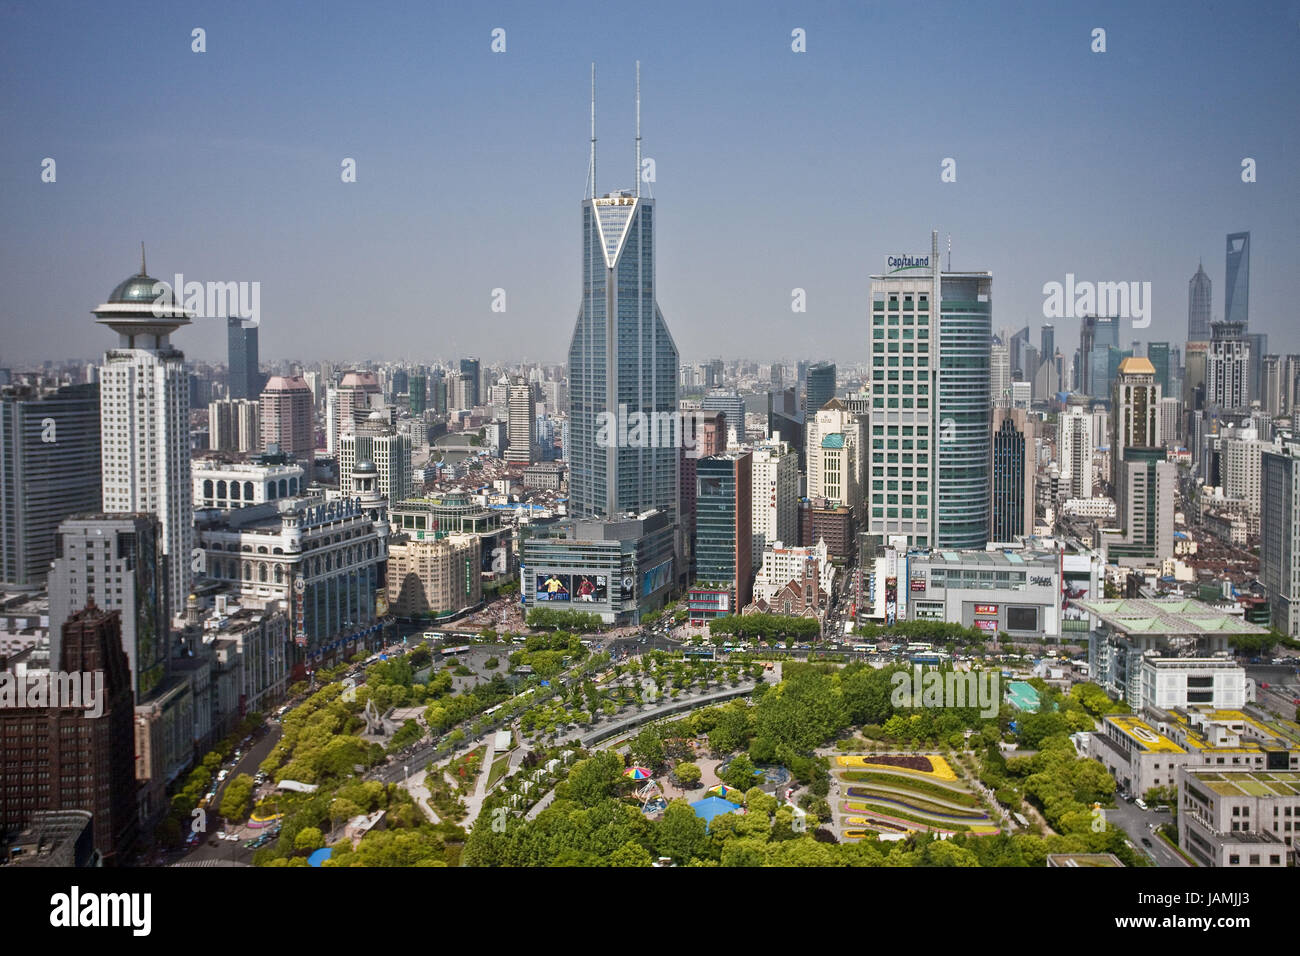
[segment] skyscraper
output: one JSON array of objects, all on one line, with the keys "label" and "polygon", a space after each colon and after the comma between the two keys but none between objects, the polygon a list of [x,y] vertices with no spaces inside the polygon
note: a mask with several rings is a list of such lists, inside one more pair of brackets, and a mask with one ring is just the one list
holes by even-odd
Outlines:
[{"label": "skyscraper", "polygon": [[992,455],[991,541],[1010,542],[1033,532],[1035,459],[1034,426],[1026,409],[998,407],[993,411]]},{"label": "skyscraper", "polygon": [[508,388],[508,445],[505,457],[507,461],[513,464],[529,464],[533,462],[535,455],[534,431],[536,418],[535,407],[531,385],[525,381],[520,380],[510,384]]},{"label": "skyscraper", "polygon": [[701,401],[701,410],[722,412],[725,417],[724,445],[729,444],[729,436],[734,433],[736,443],[744,443],[746,434],[745,426],[744,401],[737,392],[718,389],[708,391]]},{"label": "skyscraper", "polygon": [[470,408],[476,407],[481,404],[481,364],[479,358],[462,358],[460,362],[460,374],[465,380],[464,408]]},{"label": "skyscraper", "polygon": [[788,441],[780,440],[757,445],[752,454],[753,503],[752,510],[754,567],[760,567],[764,548],[773,541],[795,542],[797,533],[797,503],[799,479],[798,456]]},{"label": "skyscraper", "polygon": [[259,369],[258,344],[258,329],[257,325],[245,326],[240,318],[228,318],[228,399],[256,399],[262,389],[262,381]]},{"label": "skyscraper", "polygon": [[259,399],[261,451],[269,451],[273,444],[283,453],[295,459],[310,463],[314,461],[315,445],[314,410],[310,388],[302,377],[273,376],[268,381]]},{"label": "skyscraper", "polygon": [[161,526],[162,551],[166,557],[168,608],[184,609],[191,578],[191,554],[194,544],[190,466],[189,391],[183,353],[170,345],[170,334],[190,322],[192,313],[174,304],[171,289],[146,274],[142,253],[141,272],[122,281],[92,313],[119,336],[118,346],[106,352],[100,375],[101,393],[102,500],[105,513],[149,513],[157,516]]},{"label": "skyscraper", "polygon": [[1244,332],[1248,327],[1249,298],[1250,232],[1232,233],[1227,236],[1224,321],[1240,323]]},{"label": "skyscraper", "polygon": [[[936,425],[938,429],[937,484],[934,541],[936,547],[983,549],[989,540],[991,441],[990,346],[992,334],[991,274],[987,272],[942,273],[938,342]],[[1034,351],[1026,345],[1021,355],[1030,355]]]},{"label": "skyscraper", "polygon": [[258,401],[245,399],[227,399],[208,403],[209,448],[216,451],[236,453],[248,453],[260,450],[260,413]]},{"label": "skyscraper", "polygon": [[1271,625],[1292,638],[1300,635],[1300,511],[1296,504],[1300,483],[1300,446],[1293,442],[1285,442],[1280,450],[1263,452],[1261,457],[1260,480],[1260,578],[1269,600]]},{"label": "skyscraper", "polygon": [[1250,345],[1242,322],[1212,322],[1210,343],[1206,361],[1205,388],[1205,406],[1236,412],[1246,411],[1249,407],[1250,395]]},{"label": "skyscraper", "polygon": [[752,595],[752,455],[747,452],[702,458],[697,461],[696,532],[695,556],[697,581],[730,586],[733,610],[737,613],[750,602]]},{"label": "skyscraper", "polygon": [[1093,498],[1094,477],[1093,448],[1093,416],[1082,405],[1070,405],[1059,418],[1060,437],[1059,448],[1059,467],[1065,498]]},{"label": "skyscraper", "polygon": [[1149,342],[1147,349],[1147,357],[1155,371],[1155,381],[1160,387],[1162,395],[1166,397],[1171,396],[1171,357],[1170,346],[1168,342]]},{"label": "skyscraper", "polygon": [[1041,360],[1046,361],[1052,360],[1055,355],[1055,351],[1054,326],[1050,323],[1044,323],[1040,328],[1040,340],[1041,344],[1040,355]]},{"label": "skyscraper", "polygon": [[1198,269],[1189,282],[1188,329],[1187,342],[1209,342],[1210,336],[1212,283],[1210,277],[1205,272],[1202,264],[1198,263]]},{"label": "skyscraper", "polygon": [[44,585],[55,550],[56,530],[60,521],[76,513],[98,510],[101,505],[99,385],[83,384],[44,390],[29,386],[4,386],[0,393],[0,582],[25,588]]},{"label": "skyscraper", "polygon": [[412,415],[419,416],[423,415],[427,404],[426,398],[427,394],[427,378],[421,371],[410,374],[408,381],[408,406]]},{"label": "skyscraper", "polygon": [[822,407],[835,395],[837,386],[837,366],[833,363],[819,363],[809,367],[807,381],[807,394],[806,420],[811,420]]},{"label": "skyscraper", "polygon": [[1110,451],[1112,463],[1112,482],[1115,487],[1120,486],[1119,476],[1126,450],[1130,448],[1156,448],[1162,446],[1160,430],[1159,401],[1162,396],[1155,379],[1155,369],[1147,358],[1127,358],[1120,364],[1113,391],[1112,402]]},{"label": "skyscraper", "polygon": [[582,201],[583,247],[582,300],[568,352],[569,408],[570,509],[575,515],[612,517],[658,508],[676,511],[679,491],[678,448],[657,435],[635,447],[610,439],[628,430],[615,427],[618,419],[636,414],[657,422],[676,413],[679,354],[656,300],[654,199],[641,197],[639,111],[636,189],[613,191],[596,198],[593,70],[592,142],[589,196]]}]

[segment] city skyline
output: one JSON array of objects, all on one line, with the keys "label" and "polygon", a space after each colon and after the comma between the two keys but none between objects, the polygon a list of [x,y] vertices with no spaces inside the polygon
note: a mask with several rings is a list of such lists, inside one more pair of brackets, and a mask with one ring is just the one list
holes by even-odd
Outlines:
[{"label": "city skyline", "polygon": [[[81,71],[95,70],[125,23],[92,9],[81,29],[51,45],[41,38],[67,20],[20,15],[5,40],[14,70],[13,137],[0,150],[12,201],[3,273],[14,291],[3,365],[72,357],[65,332],[130,263],[139,240],[148,243],[158,277],[262,283],[261,353],[266,359],[382,358],[419,348],[497,360],[564,361],[562,330],[572,319],[564,269],[573,256],[572,204],[582,186],[588,64],[597,61],[601,189],[633,186],[632,62],[643,62],[644,155],[656,163],[649,194],[671,200],[658,260],[668,283],[661,298],[684,356],[729,354],[728,345],[813,334],[852,343],[844,362],[865,360],[870,279],[889,255],[923,252],[930,228],[952,238],[954,269],[988,268],[999,281],[999,326],[1042,325],[1043,284],[1066,279],[1152,282],[1153,322],[1127,339],[1184,341],[1187,279],[1202,260],[1216,288],[1212,316],[1224,319],[1224,235],[1249,230],[1254,238],[1251,330],[1269,333],[1272,353],[1296,349],[1286,322],[1284,264],[1298,257],[1300,237],[1284,212],[1300,181],[1283,158],[1297,148],[1297,130],[1268,117],[1296,112],[1284,70],[1296,42],[1265,14],[1248,20],[1204,6],[1186,16],[1103,7],[1088,16],[1046,10],[1027,22],[1010,8],[984,12],[939,3],[918,21],[940,64],[956,51],[985,50],[984,69],[969,77],[942,66],[910,75],[886,46],[863,68],[860,49],[883,34],[914,27],[912,14],[885,10],[831,23],[815,14],[692,12],[693,31],[669,17],[648,26],[613,57],[598,40],[579,40],[537,11],[507,4],[489,21],[454,11],[435,25],[416,13],[396,56],[373,57],[375,44],[393,45],[383,10],[375,13],[376,36],[347,30],[341,13],[281,52],[260,37],[304,31],[285,12],[212,13],[204,54],[190,51],[190,24],[162,7],[141,19],[158,62],[103,86],[74,109],[54,106]],[[192,361],[224,355],[224,316],[198,320],[186,339]],[[938,126],[892,115],[890,105],[902,96],[941,103],[951,118]],[[120,118],[152,101],[170,133],[125,136]],[[1248,55],[1259,68],[1222,80],[1211,66]],[[1055,320],[1061,344],[1077,341],[1077,319]],[[205,148],[175,164],[171,138]],[[1107,53],[1089,49],[1093,26],[1107,28]],[[41,157],[57,160],[57,181],[41,182]],[[1242,183],[1242,158],[1258,163],[1258,182]],[[497,23],[507,31],[505,53],[490,50]],[[357,182],[341,182],[340,163],[354,158]],[[791,312],[792,290],[804,289],[808,312]],[[806,53],[791,50],[793,29],[806,30]],[[954,159],[956,182],[941,182],[942,162]],[[256,87],[258,109],[235,112]],[[420,37],[439,55],[424,67]],[[535,93],[525,104],[512,94],[524,83]],[[392,121],[376,103],[417,119]],[[371,55],[364,77],[346,68]],[[346,82],[319,71],[335,61]],[[1010,82],[1030,74],[1051,82]]]}]

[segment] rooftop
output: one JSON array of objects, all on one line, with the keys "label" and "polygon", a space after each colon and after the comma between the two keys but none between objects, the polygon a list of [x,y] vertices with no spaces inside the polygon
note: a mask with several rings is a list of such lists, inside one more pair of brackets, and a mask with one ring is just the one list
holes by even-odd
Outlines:
[{"label": "rooftop", "polygon": [[1250,623],[1196,600],[1175,598],[1159,599],[1077,600],[1073,602],[1114,631],[1142,636],[1213,634],[1266,634],[1268,629]]},{"label": "rooftop", "polygon": [[1199,783],[1221,796],[1265,798],[1272,797],[1300,797],[1300,771],[1258,771],[1254,770],[1190,769],[1186,772]]}]

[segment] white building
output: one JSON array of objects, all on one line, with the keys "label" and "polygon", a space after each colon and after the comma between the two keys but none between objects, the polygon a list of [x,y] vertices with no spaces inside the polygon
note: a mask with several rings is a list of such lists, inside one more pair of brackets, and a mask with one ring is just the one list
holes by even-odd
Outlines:
[{"label": "white building", "polygon": [[820,594],[829,595],[834,579],[835,569],[829,558],[828,550],[824,540],[811,547],[800,546],[786,547],[780,540],[768,542],[764,549],[762,565],[754,583],[753,600],[770,604],[774,596],[793,581],[803,581],[806,565],[814,564]]},{"label": "white building", "polygon": [[170,345],[170,334],[190,322],[193,313],[173,305],[169,288],[146,274],[142,255],[142,271],[118,284],[105,303],[93,310],[97,321],[119,334],[118,347],[107,351],[100,371],[101,405],[101,467],[104,513],[151,513],[161,524],[163,553],[168,557],[168,605],[174,612],[184,607],[190,584],[193,523],[190,481],[189,384],[183,353]]},{"label": "white building", "polygon": [[410,437],[397,433],[376,419],[355,427],[354,433],[341,435],[339,441],[340,492],[345,498],[356,495],[352,473],[360,462],[372,461],[379,472],[379,492],[390,501],[399,501],[410,497],[412,490],[412,449]]},{"label": "white building", "polygon": [[1092,415],[1079,405],[1072,405],[1059,417],[1059,469],[1064,492],[1068,498],[1085,499],[1093,498],[1094,446],[1094,420]]},{"label": "white building", "polygon": [[[863,482],[862,454],[864,439],[862,418],[847,408],[839,398],[833,398],[808,421],[806,446],[807,496],[811,498],[828,498],[840,505],[847,505],[857,514],[861,513],[861,497],[859,493]],[[828,463],[833,467],[829,474],[826,470]]]},{"label": "white building", "polygon": [[773,441],[755,445],[752,457],[752,520],[753,562],[756,566],[761,564],[767,542],[796,540],[798,532],[798,488],[799,478],[798,455],[788,442],[780,441],[778,432]]},{"label": "white building", "polygon": [[508,419],[506,460],[511,463],[526,465],[531,464],[535,457],[534,429],[535,425],[535,404],[531,385],[524,382],[508,385]]},{"label": "white building", "polygon": [[245,399],[211,401],[208,406],[209,438],[209,449],[216,451],[243,453],[257,452],[260,447],[260,414],[258,401]]},{"label": "white building", "polygon": [[305,493],[307,484],[306,470],[298,464],[231,463],[214,460],[198,459],[192,465],[193,508],[239,508],[287,497],[295,497]]}]

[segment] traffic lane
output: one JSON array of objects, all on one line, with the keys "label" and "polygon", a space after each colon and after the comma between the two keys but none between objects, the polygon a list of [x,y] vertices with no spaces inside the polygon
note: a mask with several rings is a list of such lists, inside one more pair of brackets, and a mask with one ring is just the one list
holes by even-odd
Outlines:
[{"label": "traffic lane", "polygon": [[246,773],[250,776],[255,776],[261,763],[265,760],[282,735],[282,726],[278,721],[269,725],[269,730],[255,740],[249,748],[231,768],[225,780],[218,784],[215,798],[209,809],[215,812],[219,807],[226,787],[233,778],[241,773]]},{"label": "traffic lane", "polygon": [[[1158,865],[1167,867],[1188,866],[1187,862],[1167,845],[1152,828],[1172,821],[1172,814],[1167,811],[1142,810],[1135,805],[1119,799],[1115,808],[1106,808],[1105,817],[1108,822],[1119,826],[1126,834],[1137,850],[1151,857]],[[1152,847],[1146,847],[1142,842],[1143,838],[1150,840]]]}]

